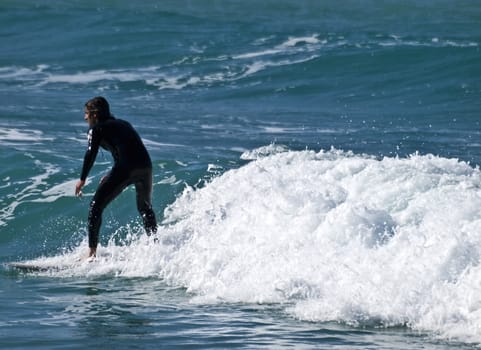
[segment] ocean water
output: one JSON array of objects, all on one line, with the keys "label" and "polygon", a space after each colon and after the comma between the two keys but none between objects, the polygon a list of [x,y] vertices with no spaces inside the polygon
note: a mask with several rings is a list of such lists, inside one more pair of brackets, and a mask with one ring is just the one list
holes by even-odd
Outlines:
[{"label": "ocean water", "polygon": [[[1,349],[286,349],[472,349],[481,346],[481,45],[481,7],[477,1],[287,1],[124,1],[4,0],[0,2],[0,338]],[[105,210],[98,257],[94,262],[77,262],[87,254],[86,221],[88,206],[99,180],[112,164],[109,152],[100,152],[81,199],[73,196],[87,143],[83,104],[97,94],[109,99],[114,116],[128,120],[139,130],[154,163],[154,208],[159,220],[158,240],[145,236],[136,210],[133,187],[126,190]],[[9,266],[14,261],[28,261],[46,269],[25,273]]]}]

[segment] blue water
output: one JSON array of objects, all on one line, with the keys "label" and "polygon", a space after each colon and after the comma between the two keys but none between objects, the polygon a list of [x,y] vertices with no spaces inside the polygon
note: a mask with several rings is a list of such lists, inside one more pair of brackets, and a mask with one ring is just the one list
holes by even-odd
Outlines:
[{"label": "blue water", "polygon": [[[1,1],[0,9],[0,349],[68,349],[102,348],[129,349],[204,349],[223,348],[270,349],[469,349],[481,345],[481,138],[479,116],[481,105],[481,8],[477,1],[160,1]],[[110,153],[100,152],[81,199],[73,196],[86,146],[87,126],[83,120],[83,104],[97,94],[108,98],[113,114],[135,125],[149,150],[154,164],[154,208],[159,220],[158,243],[144,234],[136,211],[133,188],[128,189],[105,211],[98,257],[94,262],[76,262],[87,254],[86,214],[97,183],[111,164]],[[47,268],[39,272],[22,272],[8,265],[15,261],[28,261]]]}]

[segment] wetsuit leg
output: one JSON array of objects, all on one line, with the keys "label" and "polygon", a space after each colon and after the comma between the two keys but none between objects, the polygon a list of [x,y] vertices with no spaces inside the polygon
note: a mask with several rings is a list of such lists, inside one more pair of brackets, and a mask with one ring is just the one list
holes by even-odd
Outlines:
[{"label": "wetsuit leg", "polygon": [[153,212],[151,201],[152,203],[152,170],[153,169],[149,168],[135,170],[133,179],[135,185],[136,193],[136,201],[138,210],[142,218],[145,229],[148,235],[155,234],[157,231],[157,223],[154,211]]},{"label": "wetsuit leg", "polygon": [[99,186],[90,204],[88,220],[89,248],[95,248],[98,244],[99,232],[102,221],[102,214],[106,206],[122,192],[129,184],[129,178],[126,172],[113,169],[103,182]]}]

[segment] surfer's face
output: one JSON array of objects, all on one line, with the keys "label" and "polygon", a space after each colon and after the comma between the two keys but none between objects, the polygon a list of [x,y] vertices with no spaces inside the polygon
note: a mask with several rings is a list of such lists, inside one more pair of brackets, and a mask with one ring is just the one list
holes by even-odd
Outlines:
[{"label": "surfer's face", "polygon": [[94,126],[97,122],[97,113],[94,111],[90,111],[86,109],[85,108],[84,115],[84,120],[88,123],[90,127]]}]

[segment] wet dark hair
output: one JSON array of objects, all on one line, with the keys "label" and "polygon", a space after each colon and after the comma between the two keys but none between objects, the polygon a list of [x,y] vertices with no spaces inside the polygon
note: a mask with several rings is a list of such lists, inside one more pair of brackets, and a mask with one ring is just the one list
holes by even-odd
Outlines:
[{"label": "wet dark hair", "polygon": [[105,98],[101,96],[98,96],[91,99],[85,103],[85,108],[90,112],[97,112],[98,118],[100,120],[104,120],[112,116],[110,112],[109,104]]}]

